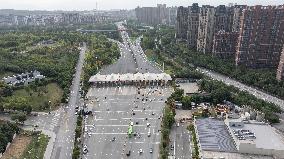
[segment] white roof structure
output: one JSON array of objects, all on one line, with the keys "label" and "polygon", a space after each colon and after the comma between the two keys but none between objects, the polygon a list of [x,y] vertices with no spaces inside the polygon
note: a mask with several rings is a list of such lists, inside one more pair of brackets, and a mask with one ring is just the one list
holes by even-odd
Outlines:
[{"label": "white roof structure", "polygon": [[165,73],[158,74],[150,73],[146,73],[144,74],[140,73],[132,74],[128,73],[126,74],[120,74],[102,75],[98,74],[93,76],[89,79],[89,82],[93,83],[94,82],[108,82],[125,81],[168,81],[172,80],[171,76]]},{"label": "white roof structure", "polygon": [[143,75],[144,74],[138,73],[137,73],[133,75],[135,81],[140,81],[144,80]]}]

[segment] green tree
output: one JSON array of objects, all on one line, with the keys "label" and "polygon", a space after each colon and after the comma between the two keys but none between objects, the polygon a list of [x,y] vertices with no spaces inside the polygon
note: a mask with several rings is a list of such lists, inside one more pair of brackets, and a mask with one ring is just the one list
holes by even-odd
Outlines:
[{"label": "green tree", "polygon": [[27,118],[27,116],[23,113],[17,113],[19,114],[15,114],[11,115],[11,119],[15,121],[17,121],[23,123]]},{"label": "green tree", "polygon": [[187,96],[182,97],[182,101],[181,99],[183,109],[191,109],[191,97]]}]

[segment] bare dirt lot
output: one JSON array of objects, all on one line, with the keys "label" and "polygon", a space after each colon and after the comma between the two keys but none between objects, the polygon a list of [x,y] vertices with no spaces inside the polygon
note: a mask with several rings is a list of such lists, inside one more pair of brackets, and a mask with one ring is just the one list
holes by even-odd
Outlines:
[{"label": "bare dirt lot", "polygon": [[28,145],[31,141],[32,137],[24,134],[21,134],[17,135],[15,139],[13,141],[10,146],[3,155],[4,156],[0,159],[19,159],[27,147]]},{"label": "bare dirt lot", "polygon": [[180,89],[183,89],[185,94],[198,93],[198,86],[196,82],[192,83],[179,83],[180,87]]}]

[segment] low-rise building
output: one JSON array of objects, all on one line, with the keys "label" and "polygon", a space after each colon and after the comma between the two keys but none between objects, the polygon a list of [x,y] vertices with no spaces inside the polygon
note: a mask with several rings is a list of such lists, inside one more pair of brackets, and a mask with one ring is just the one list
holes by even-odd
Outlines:
[{"label": "low-rise building", "polygon": [[258,122],[254,120],[247,120],[243,117],[242,117],[238,119],[226,119],[225,122],[228,128],[228,130],[234,140],[235,143],[239,153],[254,154],[261,155],[272,156],[276,158],[282,158],[284,155],[284,139],[282,135],[274,128],[267,124],[263,122]]},{"label": "low-rise building", "polygon": [[11,76],[5,77],[2,79],[4,82],[5,83],[12,86],[16,86],[27,85],[36,80],[37,79],[41,80],[42,79],[46,77],[42,75],[41,76],[40,72],[35,70],[36,71],[33,71],[29,73],[24,73]]}]

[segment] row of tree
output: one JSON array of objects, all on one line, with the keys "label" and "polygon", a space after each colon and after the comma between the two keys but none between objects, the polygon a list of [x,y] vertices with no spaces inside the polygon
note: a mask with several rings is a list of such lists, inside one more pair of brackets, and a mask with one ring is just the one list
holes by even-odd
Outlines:
[{"label": "row of tree", "polygon": [[80,147],[82,139],[81,140],[82,130],[82,126],[83,118],[81,114],[77,117],[77,119],[75,133],[75,139],[73,151],[72,155],[72,159],[79,159],[80,157]]},{"label": "row of tree", "polygon": [[[160,152],[160,158],[163,159],[167,159],[169,154],[169,144],[170,138],[169,140],[170,131],[172,126],[175,121],[174,117],[175,115],[175,114],[174,110],[170,104],[168,104],[164,109],[163,114],[161,130],[161,135]],[[168,101],[170,100],[169,98]]]}]

